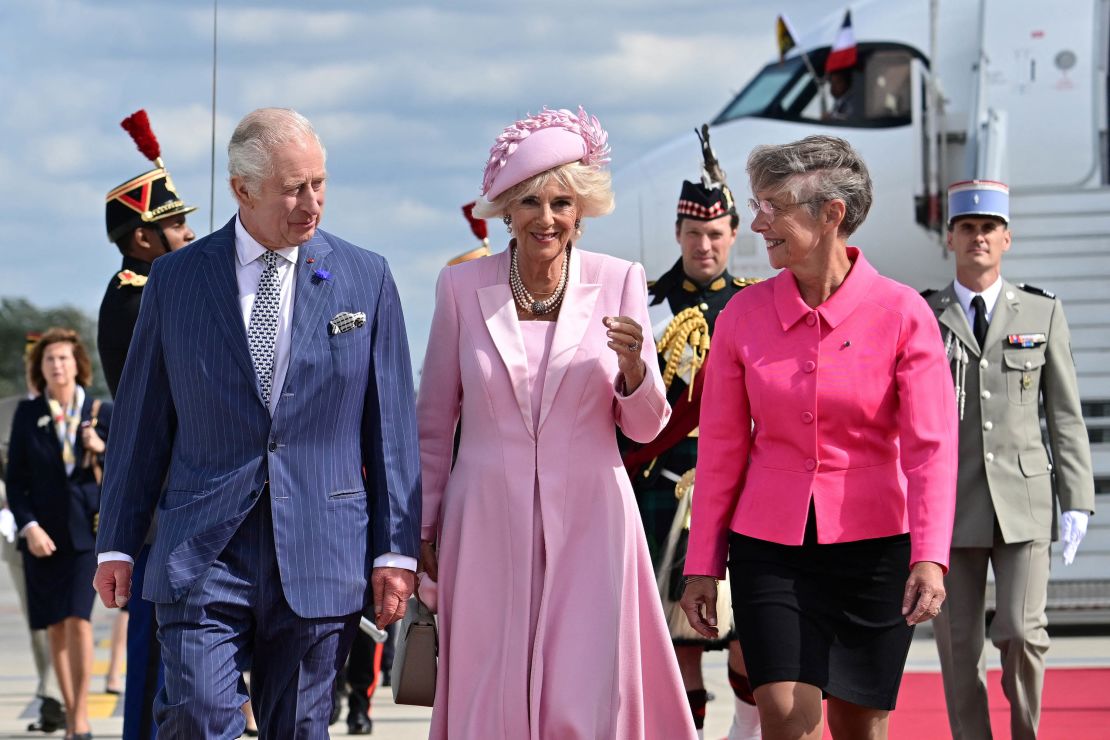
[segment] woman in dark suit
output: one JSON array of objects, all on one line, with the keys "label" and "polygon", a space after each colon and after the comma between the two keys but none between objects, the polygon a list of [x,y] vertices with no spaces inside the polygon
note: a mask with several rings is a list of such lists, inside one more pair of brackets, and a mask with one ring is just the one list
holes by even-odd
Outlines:
[{"label": "woman in dark suit", "polygon": [[29,360],[32,385],[39,393],[38,397],[20,402],[13,419],[6,482],[10,506],[19,529],[27,583],[29,615],[32,629],[47,629],[53,661],[65,704],[67,740],[91,739],[87,701],[93,649],[90,617],[95,594],[91,584],[96,565],[95,544],[95,519],[99,506],[99,461],[104,452],[111,407],[95,402],[85,391],[91,380],[91,360],[76,331],[54,328],[46,332],[32,348]]}]

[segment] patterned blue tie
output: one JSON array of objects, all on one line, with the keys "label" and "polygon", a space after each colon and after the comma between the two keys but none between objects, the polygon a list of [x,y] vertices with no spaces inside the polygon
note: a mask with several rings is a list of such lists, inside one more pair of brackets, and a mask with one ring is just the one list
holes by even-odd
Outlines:
[{"label": "patterned blue tie", "polygon": [[278,269],[280,257],[277,253],[267,250],[260,258],[265,265],[258,284],[248,326],[248,338],[249,350],[258,380],[260,390],[264,403],[268,408],[272,389],[276,337],[278,325],[280,302],[280,279]]}]

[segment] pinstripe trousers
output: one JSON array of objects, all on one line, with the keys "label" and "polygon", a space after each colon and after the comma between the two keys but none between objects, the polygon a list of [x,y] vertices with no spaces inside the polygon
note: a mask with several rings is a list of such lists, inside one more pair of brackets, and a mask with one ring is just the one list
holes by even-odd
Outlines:
[{"label": "pinstripe trousers", "polygon": [[159,634],[167,679],[154,707],[160,740],[234,739],[240,736],[246,724],[239,708],[247,700],[240,677],[243,671],[251,671],[250,694],[262,738],[310,740],[327,739],[334,679],[350,649],[357,627],[358,613],[336,618],[303,618],[294,613],[284,595],[275,548],[268,486],[212,565],[178,602],[157,604]]}]

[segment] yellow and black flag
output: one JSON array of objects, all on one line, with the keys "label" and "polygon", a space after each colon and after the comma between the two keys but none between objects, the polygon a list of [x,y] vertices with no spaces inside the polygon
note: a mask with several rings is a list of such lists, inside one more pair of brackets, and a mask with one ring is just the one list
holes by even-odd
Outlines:
[{"label": "yellow and black flag", "polygon": [[784,60],[787,52],[796,46],[796,34],[786,15],[778,15],[776,23],[776,37],[780,54],[780,62]]}]

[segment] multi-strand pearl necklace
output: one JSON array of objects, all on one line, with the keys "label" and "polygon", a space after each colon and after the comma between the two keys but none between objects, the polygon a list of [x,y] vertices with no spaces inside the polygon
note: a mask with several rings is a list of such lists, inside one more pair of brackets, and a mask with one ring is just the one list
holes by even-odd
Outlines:
[{"label": "multi-strand pearl necklace", "polygon": [[558,308],[565,294],[569,273],[569,259],[570,245],[565,250],[560,280],[553,294],[545,300],[536,300],[532,294],[528,291],[520,277],[517,250],[515,246],[511,249],[510,272],[510,287],[515,300],[522,309],[534,315],[544,315]]}]

